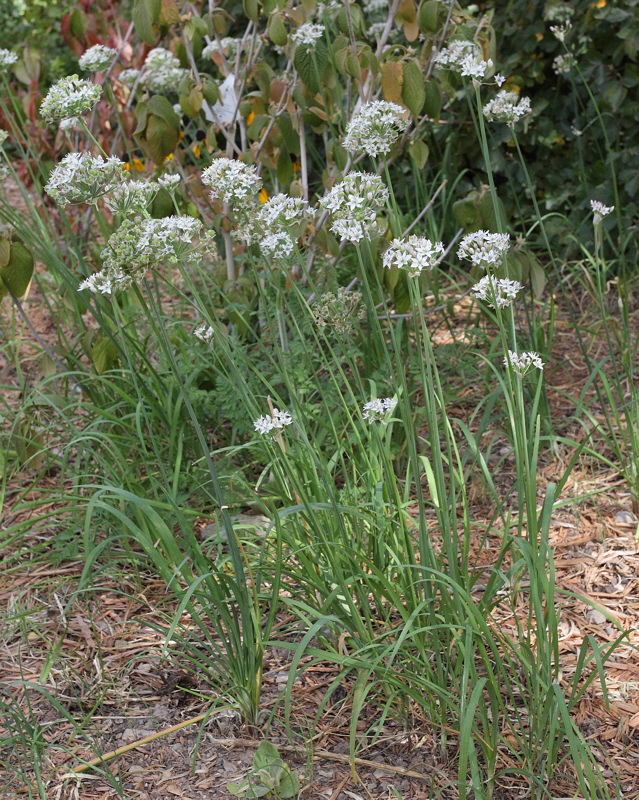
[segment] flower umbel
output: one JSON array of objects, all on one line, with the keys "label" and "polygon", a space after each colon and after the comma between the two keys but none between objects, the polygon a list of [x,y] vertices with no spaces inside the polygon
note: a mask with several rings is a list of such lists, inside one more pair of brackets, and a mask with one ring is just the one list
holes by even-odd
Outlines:
[{"label": "flower umbel", "polygon": [[509,248],[509,236],[505,234],[493,233],[485,230],[481,230],[466,235],[462,239],[456,255],[461,259],[470,260],[473,265],[485,270],[498,267],[502,263],[503,255]]},{"label": "flower umbel", "polygon": [[245,201],[258,193],[261,187],[261,180],[254,165],[247,165],[242,162],[226,158],[219,158],[202,173],[202,182],[212,188],[211,199],[220,199],[225,202]]},{"label": "flower umbel", "polygon": [[342,182],[336,185],[319,201],[320,207],[332,213],[333,221],[331,228],[342,241],[350,241],[357,243],[364,239],[369,240],[382,232],[382,227],[377,221],[377,216],[389,197],[389,192],[379,176],[366,173],[352,172],[347,175]]},{"label": "flower umbel", "polygon": [[272,415],[263,415],[254,421],[254,429],[260,434],[265,435],[276,431],[280,431],[285,427],[293,423],[293,419],[289,412],[285,411],[281,411],[274,407],[272,410]]},{"label": "flower umbel", "polygon": [[0,48],[0,72],[3,71],[18,61],[18,55],[7,49]]},{"label": "flower umbel", "polygon": [[362,293],[358,291],[351,291],[344,287],[340,287],[336,294],[332,292],[326,292],[319,298],[319,302],[312,307],[316,324],[321,327],[332,326],[337,333],[344,335],[353,332],[355,320],[365,319],[366,310],[362,303]]},{"label": "flower umbel", "polygon": [[124,180],[123,163],[117,157],[110,157],[105,160],[100,156],[93,157],[89,152],[81,153],[68,153],[59,164],[53,170],[45,187],[45,191],[61,206],[65,206],[69,204],[90,203],[116,188]]},{"label": "flower umbel", "polygon": [[406,270],[411,277],[417,277],[425,270],[432,270],[437,263],[438,259],[444,252],[444,246],[442,242],[432,243],[429,239],[416,236],[410,236],[405,240],[394,240],[385,252],[382,258],[384,267],[389,269],[394,267]]},{"label": "flower umbel", "polygon": [[358,113],[354,115],[348,125],[343,145],[346,150],[352,153],[356,153],[362,151],[372,157],[387,154],[400,133],[406,129],[409,121],[404,117],[405,111],[402,107],[394,103],[381,100],[368,103],[362,107]]},{"label": "flower umbel", "polygon": [[88,80],[81,79],[76,75],[71,75],[60,80],[52,86],[40,107],[40,112],[45,121],[50,122],[77,117],[92,109],[101,97],[102,88]]},{"label": "flower umbel", "polygon": [[485,275],[472,289],[472,293],[479,299],[484,300],[491,308],[503,308],[511,305],[516,296],[523,286],[520,282],[508,279],[499,279],[492,275]]},{"label": "flower umbel", "polygon": [[609,214],[613,211],[615,207],[613,206],[608,207],[599,201],[595,200],[590,201],[591,208],[593,212],[593,223],[596,227],[602,222],[603,218]]},{"label": "flower umbel", "polygon": [[463,76],[481,80],[494,65],[491,59],[484,60],[481,48],[475,42],[456,40],[435,55],[434,61],[437,65],[459,73]]},{"label": "flower umbel", "polygon": [[304,44],[307,45],[314,46],[319,39],[324,35],[325,28],[322,24],[306,23],[298,27],[296,30],[292,31],[289,38],[296,45]]},{"label": "flower umbel", "polygon": [[364,404],[362,411],[364,420],[367,420],[370,424],[377,421],[387,424],[397,404],[397,400],[394,396],[393,398],[376,398]]},{"label": "flower umbel", "polygon": [[206,323],[202,323],[202,324],[195,328],[193,332],[195,337],[205,342],[211,342],[214,338],[215,332],[213,326],[207,326]]},{"label": "flower umbel", "polygon": [[495,97],[483,106],[483,115],[490,121],[497,121],[504,122],[512,126],[524,116],[531,112],[531,106],[529,97],[520,97],[515,92],[511,92],[504,90],[500,90]]},{"label": "flower umbel", "polygon": [[508,349],[508,356],[504,357],[504,365],[513,369],[518,375],[522,377],[532,368],[543,370],[544,365],[538,353],[531,351],[523,352],[519,354]]},{"label": "flower umbel", "polygon": [[103,45],[97,44],[87,50],[79,59],[79,66],[86,71],[96,72],[100,72],[105,70],[114,62],[118,54],[114,49]]}]

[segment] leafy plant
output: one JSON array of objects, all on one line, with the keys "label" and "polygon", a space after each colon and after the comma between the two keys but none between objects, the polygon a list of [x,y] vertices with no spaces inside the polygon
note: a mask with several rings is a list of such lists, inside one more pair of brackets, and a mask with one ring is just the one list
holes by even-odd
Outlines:
[{"label": "leafy plant", "polygon": [[241,798],[257,798],[261,797],[282,799],[287,798],[297,797],[300,790],[300,784],[297,776],[280,757],[277,748],[267,740],[263,740],[254,754],[252,770],[239,782],[231,782],[227,784],[227,788],[230,793]]}]

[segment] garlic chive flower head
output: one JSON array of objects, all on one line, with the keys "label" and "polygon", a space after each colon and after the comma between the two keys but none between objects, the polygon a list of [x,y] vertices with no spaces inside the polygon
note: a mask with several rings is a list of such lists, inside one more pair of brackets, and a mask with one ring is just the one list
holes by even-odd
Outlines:
[{"label": "garlic chive flower head", "polygon": [[117,77],[120,82],[130,88],[134,85],[141,73],[141,71],[137,69],[126,69],[121,71]]},{"label": "garlic chive flower head", "polygon": [[298,27],[296,30],[292,31],[289,37],[292,42],[296,45],[304,44],[313,47],[319,39],[323,36],[325,29],[324,25],[312,23],[305,23]]},{"label": "garlic chive flower head", "polygon": [[94,157],[89,152],[81,153],[68,153],[63,159],[53,170],[45,187],[47,194],[61,206],[65,206],[69,204],[91,203],[119,186],[125,177],[123,169],[124,163],[115,157],[110,157],[105,160],[99,155]]},{"label": "garlic chive flower head", "polygon": [[[151,50],[146,57],[142,71],[140,82],[143,86],[152,92],[163,94],[177,94],[178,85],[182,79],[189,75],[189,70],[182,68],[178,59],[168,50],[164,48],[158,47]],[[122,80],[122,74],[119,79]]]},{"label": "garlic chive flower head", "polygon": [[505,83],[506,79],[502,74],[498,73],[494,75],[493,79],[496,85],[500,88]]},{"label": "garlic chive flower head", "polygon": [[483,109],[483,115],[487,120],[505,122],[509,125],[512,126],[524,116],[531,112],[531,106],[529,97],[519,97],[515,92],[511,92],[504,90],[500,90],[494,98],[484,105]]},{"label": "garlic chive flower head", "polygon": [[593,223],[596,227],[601,223],[604,217],[613,212],[615,207],[613,206],[608,207],[599,201],[595,200],[591,200],[590,203],[593,214]]},{"label": "garlic chive flower head", "polygon": [[102,88],[89,80],[81,79],[75,74],[61,79],[52,86],[40,107],[40,113],[45,121],[52,122],[80,116],[93,108],[101,97]]},{"label": "garlic chive flower head", "polygon": [[80,285],[79,290],[85,289],[106,294],[110,294],[119,289],[127,289],[142,279],[150,267],[184,259],[193,259],[199,255],[193,244],[193,239],[200,234],[200,243],[205,250],[209,243],[206,235],[201,236],[202,224],[199,220],[186,216],[175,216],[161,219],[126,219],[109,238],[102,252],[104,268],[101,272],[94,274]]},{"label": "garlic chive flower head", "polygon": [[0,129],[0,146],[8,139],[9,135],[8,131],[4,130],[5,129]]},{"label": "garlic chive flower head", "polygon": [[260,192],[261,180],[254,165],[247,165],[240,161],[224,158],[218,158],[202,174],[202,182],[212,189],[210,196],[212,200],[219,199],[226,202],[240,201],[244,202]]},{"label": "garlic chive flower head", "polygon": [[285,427],[293,423],[293,419],[289,412],[285,411],[281,411],[274,407],[271,415],[263,415],[254,421],[254,428],[259,434],[266,435],[275,432],[281,431]]},{"label": "garlic chive flower head", "polygon": [[384,267],[389,269],[394,267],[406,270],[410,277],[417,277],[425,270],[432,270],[437,263],[438,258],[444,253],[444,246],[442,242],[432,243],[429,239],[416,236],[410,236],[405,240],[394,240],[383,255],[382,259]]},{"label": "garlic chive flower head", "polygon": [[315,322],[319,327],[333,327],[336,332],[343,335],[351,333],[354,329],[356,321],[364,319],[366,315],[366,310],[362,302],[362,293],[358,291],[351,291],[344,287],[340,287],[336,294],[332,292],[327,292],[321,295],[318,302],[313,307]]},{"label": "garlic chive flower head", "polygon": [[117,51],[104,45],[97,44],[87,50],[79,59],[79,66],[84,70],[92,72],[101,72],[107,69],[114,62],[117,57]]},{"label": "garlic chive flower head", "polygon": [[494,65],[491,59],[484,60],[481,48],[475,42],[458,40],[450,43],[450,45],[438,52],[434,59],[436,65],[459,73],[462,77],[470,77],[476,80],[481,80]]},{"label": "garlic chive flower head", "polygon": [[174,192],[180,183],[181,179],[180,175],[176,173],[170,173],[160,176],[158,179],[158,184],[172,193]]},{"label": "garlic chive flower head", "polygon": [[520,282],[508,279],[499,279],[492,275],[486,275],[471,289],[473,295],[479,299],[484,300],[491,308],[503,308],[511,305],[516,296],[523,286]]},{"label": "garlic chive flower head", "polygon": [[0,72],[4,71],[10,66],[17,62],[18,58],[18,55],[7,49],[0,48]]},{"label": "garlic chive flower head", "polygon": [[498,267],[501,263],[505,252],[509,250],[509,236],[505,234],[493,233],[483,230],[465,235],[461,241],[457,252],[458,258],[470,260],[473,265],[485,270]]},{"label": "garlic chive flower head", "polygon": [[126,181],[115,187],[105,199],[106,205],[110,211],[126,216],[128,215],[150,217],[149,208],[160,188],[158,183],[150,181]]},{"label": "garlic chive flower head", "polygon": [[202,324],[195,328],[193,332],[195,337],[205,342],[211,342],[214,338],[215,332],[213,326],[207,326],[206,323],[202,323]]},{"label": "garlic chive flower head", "polygon": [[576,64],[576,57],[571,53],[567,53],[565,54],[560,54],[554,58],[552,65],[554,71],[557,75],[568,74]]},{"label": "garlic chive flower head", "polygon": [[249,211],[245,216],[245,221],[234,234],[235,238],[248,244],[253,244],[257,243],[265,254],[272,257],[287,257],[293,252],[295,239],[299,237],[306,224],[308,213],[308,204],[304,199],[291,197],[283,193],[279,193],[260,206],[253,212]]},{"label": "garlic chive flower head", "polygon": [[367,420],[370,424],[377,421],[387,424],[397,404],[397,398],[376,398],[364,404],[362,411],[364,420]]},{"label": "garlic chive flower head", "polygon": [[508,356],[504,357],[504,365],[513,369],[513,371],[522,377],[532,368],[543,370],[544,365],[538,353],[532,351],[524,352],[518,355],[515,351],[508,350]]},{"label": "garlic chive flower head", "polygon": [[373,158],[379,155],[385,156],[391,149],[399,134],[405,130],[408,125],[408,120],[404,116],[405,110],[400,106],[394,103],[381,100],[367,103],[353,117],[349,123],[343,145],[346,150],[352,153],[364,152]]},{"label": "garlic chive flower head", "polygon": [[390,196],[388,190],[379,176],[366,173],[350,172],[341,183],[335,185],[319,202],[320,207],[330,212],[333,216],[332,230],[343,241],[359,242],[363,239],[370,240],[382,232],[382,228],[377,221],[377,216]]}]

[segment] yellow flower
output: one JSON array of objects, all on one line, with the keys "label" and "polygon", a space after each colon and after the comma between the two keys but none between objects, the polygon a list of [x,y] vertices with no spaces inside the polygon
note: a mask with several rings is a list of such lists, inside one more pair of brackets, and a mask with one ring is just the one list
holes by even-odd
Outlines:
[{"label": "yellow flower", "polygon": [[251,111],[246,118],[246,122],[247,126],[250,126],[255,119],[256,114],[252,111]]},{"label": "yellow flower", "polygon": [[268,194],[265,188],[263,187],[262,187],[259,194],[259,201],[261,204],[265,204],[268,200]]}]

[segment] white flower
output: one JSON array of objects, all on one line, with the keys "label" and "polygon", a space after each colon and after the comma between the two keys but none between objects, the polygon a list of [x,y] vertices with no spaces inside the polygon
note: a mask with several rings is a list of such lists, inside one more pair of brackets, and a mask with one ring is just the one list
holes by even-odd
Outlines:
[{"label": "white flower", "polygon": [[499,279],[492,275],[486,275],[472,289],[472,293],[479,299],[484,300],[491,308],[503,308],[509,306],[523,286],[520,282],[508,279]]},{"label": "white flower", "polygon": [[506,79],[504,76],[499,73],[496,73],[494,77],[495,84],[499,87],[500,87],[505,83]]},{"label": "white flower", "polygon": [[347,175],[342,182],[334,186],[319,202],[319,206],[333,214],[333,223],[331,228],[341,239],[357,243],[363,239],[369,240],[383,231],[377,220],[377,216],[389,197],[389,192],[379,176],[357,172],[352,172]]},{"label": "white flower", "polygon": [[159,177],[158,180],[159,185],[166,189],[170,192],[173,193],[179,184],[181,180],[180,174],[174,173],[172,174],[166,174]]},{"label": "white flower", "polygon": [[124,180],[123,163],[117,157],[110,157],[105,160],[100,156],[93,157],[89,152],[81,153],[68,153],[64,158],[53,170],[45,187],[45,191],[62,207],[68,204],[91,203],[116,187]]},{"label": "white flower", "polygon": [[80,116],[93,108],[100,98],[102,91],[101,87],[74,74],[70,76],[63,78],[53,85],[44,99],[40,107],[40,112],[45,121],[51,122]]},{"label": "white flower", "polygon": [[100,72],[105,70],[114,62],[117,57],[117,51],[104,45],[97,44],[87,50],[79,59],[79,66],[86,71],[96,72]]},{"label": "white flower", "polygon": [[405,130],[410,121],[404,117],[405,111],[401,106],[394,103],[385,101],[373,101],[363,106],[358,113],[354,115],[347,127],[346,137],[343,142],[344,148],[353,154],[362,151],[373,157],[387,154],[400,133]]},{"label": "white flower", "polygon": [[4,183],[8,179],[11,174],[11,170],[9,169],[8,165],[4,164],[0,164],[0,184]]},{"label": "white flower", "polygon": [[12,65],[18,61],[18,56],[10,50],[6,49],[0,48],[0,72]]},{"label": "white flower", "polygon": [[292,424],[293,419],[289,412],[285,411],[281,411],[274,407],[272,415],[265,415],[260,417],[254,421],[254,429],[259,433],[263,435],[271,433],[273,431],[280,431],[286,426]]},{"label": "white flower", "polygon": [[138,79],[142,71],[135,69],[125,69],[120,72],[118,76],[118,80],[125,85],[129,87],[132,87]]},{"label": "white flower", "polygon": [[491,59],[484,60],[481,48],[474,42],[457,40],[450,43],[451,44],[436,54],[434,61],[437,65],[459,73],[463,76],[470,77],[480,81],[494,65]]},{"label": "white flower", "polygon": [[330,292],[322,294],[317,304],[313,306],[313,312],[316,324],[321,327],[332,326],[338,334],[347,334],[353,331],[355,321],[363,319],[366,315],[366,310],[362,302],[362,293],[358,291],[351,291],[344,287],[340,287],[336,293]]},{"label": "white flower", "polygon": [[386,424],[389,420],[397,404],[397,400],[394,396],[393,398],[376,398],[364,404],[362,411],[364,420],[367,420],[370,424],[376,421],[380,421]]},{"label": "white flower", "polygon": [[576,63],[576,57],[571,53],[557,55],[553,62],[553,70],[558,75],[569,73]]},{"label": "white flower", "polygon": [[[189,74],[189,70],[182,68],[179,61],[170,51],[158,46],[149,52],[144,63],[140,80],[141,84],[152,92],[166,94],[177,93],[178,85],[183,78]],[[122,80],[122,74],[119,79]]]},{"label": "white flower", "polygon": [[259,192],[261,187],[261,180],[254,165],[247,165],[240,161],[223,158],[218,158],[202,174],[202,182],[212,188],[211,199],[220,199],[225,202],[244,201],[251,198]]},{"label": "white flower", "polygon": [[568,31],[571,27],[571,23],[566,23],[568,24],[555,26],[550,26],[551,31],[559,41],[563,43],[565,40],[566,35]]},{"label": "white flower", "polygon": [[9,135],[8,131],[4,130],[5,129],[0,129],[0,146],[8,139]]},{"label": "white flower", "polygon": [[211,342],[214,338],[215,332],[213,326],[207,326],[206,323],[202,323],[202,324],[195,328],[193,332],[196,337],[202,341],[207,342]]},{"label": "white flower", "polygon": [[407,270],[411,277],[419,276],[423,270],[432,270],[437,263],[438,257],[444,253],[444,246],[442,242],[433,244],[429,239],[416,236],[411,236],[404,241],[396,239],[390,245],[383,255],[382,259],[384,267],[389,269],[394,267]]},{"label": "white flower", "polygon": [[544,364],[538,353],[532,351],[524,352],[518,355],[515,351],[508,350],[508,356],[504,357],[504,365],[511,368],[519,375],[523,377],[531,368],[536,368],[543,371]]},{"label": "white flower", "polygon": [[287,258],[293,251],[294,247],[294,243],[289,234],[285,231],[281,230],[274,233],[268,234],[260,241],[260,248],[265,254],[273,258]]},{"label": "white flower", "polygon": [[521,118],[531,112],[531,106],[529,97],[519,97],[515,92],[511,92],[504,90],[500,90],[494,98],[484,105],[483,109],[483,115],[490,121],[494,120],[505,122],[512,127]]},{"label": "white flower", "polygon": [[509,248],[509,236],[505,234],[493,233],[483,230],[465,235],[461,241],[457,253],[460,259],[464,258],[471,261],[473,265],[485,269],[494,268],[501,264],[503,255]]},{"label": "white flower", "polygon": [[218,40],[213,40],[203,48],[200,57],[203,59],[210,59],[215,53],[220,52],[229,57],[233,56],[240,41],[240,40],[230,37],[223,37],[218,45]]},{"label": "white flower", "polygon": [[593,223],[595,226],[600,224],[604,217],[611,213],[615,207],[613,206],[608,207],[599,201],[595,200],[590,201],[591,208],[593,212]]},{"label": "white flower", "polygon": [[306,224],[308,213],[308,203],[301,198],[293,198],[280,192],[268,200],[265,204],[244,210],[244,222],[234,234],[235,238],[248,244],[259,244],[260,248],[268,255],[274,257],[288,257],[294,250],[294,240],[298,238]]},{"label": "white flower", "polygon": [[149,216],[149,206],[160,188],[158,183],[149,181],[125,181],[114,188],[105,199],[106,204],[110,211],[124,215],[136,215]]},{"label": "white flower", "polygon": [[555,3],[546,3],[543,13],[544,20],[562,23],[568,23],[573,15],[575,14],[575,9],[570,5],[565,3],[557,2]]},{"label": "white flower", "polygon": [[296,45],[304,44],[312,46],[323,36],[325,28],[322,24],[306,23],[300,26],[295,30],[291,32],[290,37],[291,41]]}]

